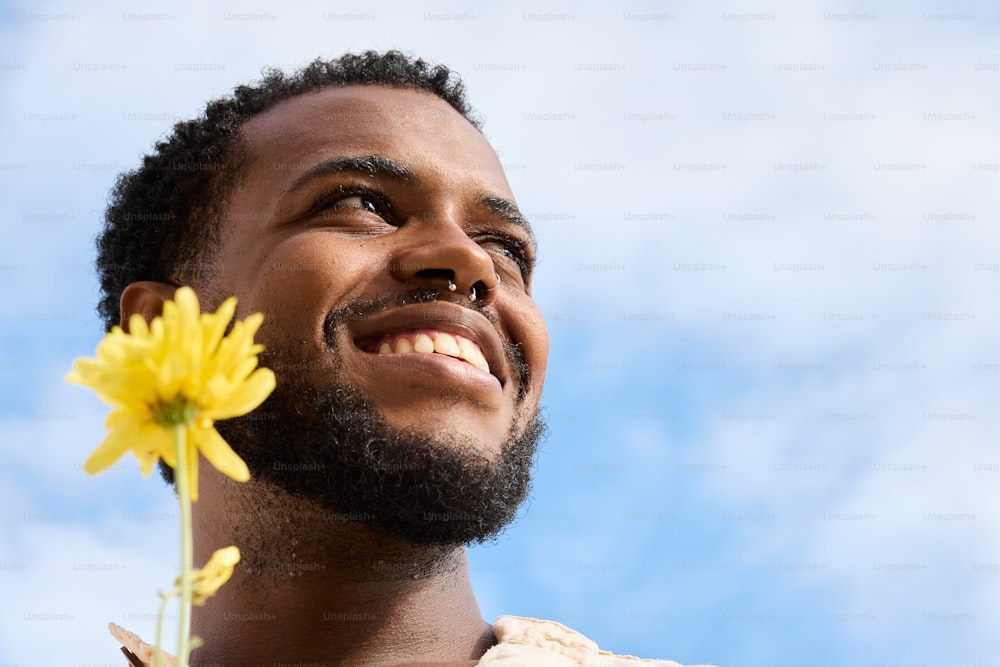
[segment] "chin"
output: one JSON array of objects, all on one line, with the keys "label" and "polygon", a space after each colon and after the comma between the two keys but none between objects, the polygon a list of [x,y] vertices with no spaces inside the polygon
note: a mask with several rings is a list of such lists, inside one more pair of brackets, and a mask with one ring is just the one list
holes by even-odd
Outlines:
[{"label": "chin", "polygon": [[252,418],[219,422],[220,432],[247,463],[253,477],[318,505],[338,516],[363,517],[362,522],[413,544],[447,546],[476,543],[492,539],[515,518],[518,509],[529,493],[533,458],[545,429],[536,411],[515,426],[513,410],[506,419],[500,410],[486,411],[465,399],[456,402],[440,397],[399,408],[382,407],[355,388],[342,386],[323,390],[285,382],[271,396]]},{"label": "chin", "polygon": [[[455,406],[449,409],[433,408],[419,409],[415,415],[413,410],[381,411],[384,422],[390,429],[426,443],[434,443],[438,447],[458,448],[470,454],[474,452],[494,458],[499,455],[515,430],[510,419],[501,420],[498,416],[492,415],[484,418],[481,413]],[[517,429],[517,438],[524,429]]]}]

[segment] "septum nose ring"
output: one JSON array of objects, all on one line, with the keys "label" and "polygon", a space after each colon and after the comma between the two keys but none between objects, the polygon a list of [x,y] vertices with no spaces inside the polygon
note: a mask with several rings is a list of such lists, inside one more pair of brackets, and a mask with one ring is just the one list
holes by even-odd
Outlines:
[{"label": "septum nose ring", "polygon": [[[477,298],[475,285],[470,289],[469,300],[474,302]],[[448,283],[448,290],[454,293],[457,289],[457,285],[453,281],[449,280]]]},{"label": "septum nose ring", "polygon": [[[477,297],[477,291],[474,283],[470,290],[469,299],[471,301],[476,301]],[[448,281],[448,290],[451,292],[455,292],[457,289],[457,284],[453,282],[450,278]],[[483,291],[487,292],[492,288],[487,288],[484,284]],[[499,284],[499,274],[497,274],[497,281]]]}]

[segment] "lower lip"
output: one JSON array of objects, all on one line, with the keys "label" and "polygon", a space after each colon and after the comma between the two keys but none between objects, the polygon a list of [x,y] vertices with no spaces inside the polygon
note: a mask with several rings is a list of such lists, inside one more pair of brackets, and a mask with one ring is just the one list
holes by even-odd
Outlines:
[{"label": "lower lip", "polygon": [[438,380],[443,379],[451,384],[458,384],[469,387],[472,391],[502,394],[503,388],[498,378],[466,362],[450,356],[434,353],[388,354],[380,354],[365,352],[378,367],[378,374],[385,372],[392,374],[398,371],[409,376],[416,374],[433,376]]}]

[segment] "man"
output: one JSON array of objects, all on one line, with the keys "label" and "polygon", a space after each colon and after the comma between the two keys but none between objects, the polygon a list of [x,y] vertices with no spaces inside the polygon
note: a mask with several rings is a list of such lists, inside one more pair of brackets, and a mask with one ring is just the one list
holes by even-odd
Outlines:
[{"label": "man", "polygon": [[[494,626],[482,620],[470,583],[464,546],[494,537],[513,517],[527,492],[533,454],[544,429],[538,411],[548,352],[546,327],[530,292],[536,246],[530,227],[519,211],[496,155],[480,132],[458,81],[449,71],[399,54],[370,52],[312,64],[292,76],[271,72],[255,87],[238,87],[232,97],[209,103],[204,118],[179,124],[137,171],[121,176],[112,195],[97,258],[103,293],[99,309],[109,327],[136,313],[153,319],[180,284],[194,287],[207,311],[232,294],[238,297],[238,317],[264,312],[262,363],[275,370],[279,387],[258,411],[217,427],[252,470],[250,483],[237,484],[202,463],[199,501],[194,505],[195,562],[204,562],[215,549],[235,543],[244,556],[232,580],[193,616],[193,632],[205,641],[192,657],[198,665],[475,665],[633,664],[597,650],[593,642],[556,623],[502,616]],[[133,635],[114,627],[133,665],[149,664],[151,651]]]}]

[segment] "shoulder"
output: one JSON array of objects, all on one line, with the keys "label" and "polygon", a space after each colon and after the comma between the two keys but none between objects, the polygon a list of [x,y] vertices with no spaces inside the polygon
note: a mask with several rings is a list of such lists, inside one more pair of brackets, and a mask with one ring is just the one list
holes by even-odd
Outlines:
[{"label": "shoulder", "polygon": [[494,624],[494,632],[498,643],[483,656],[479,663],[481,667],[683,667],[678,663],[667,660],[649,660],[628,656],[619,656],[600,650],[596,643],[583,635],[557,622],[514,616],[501,616]]}]

